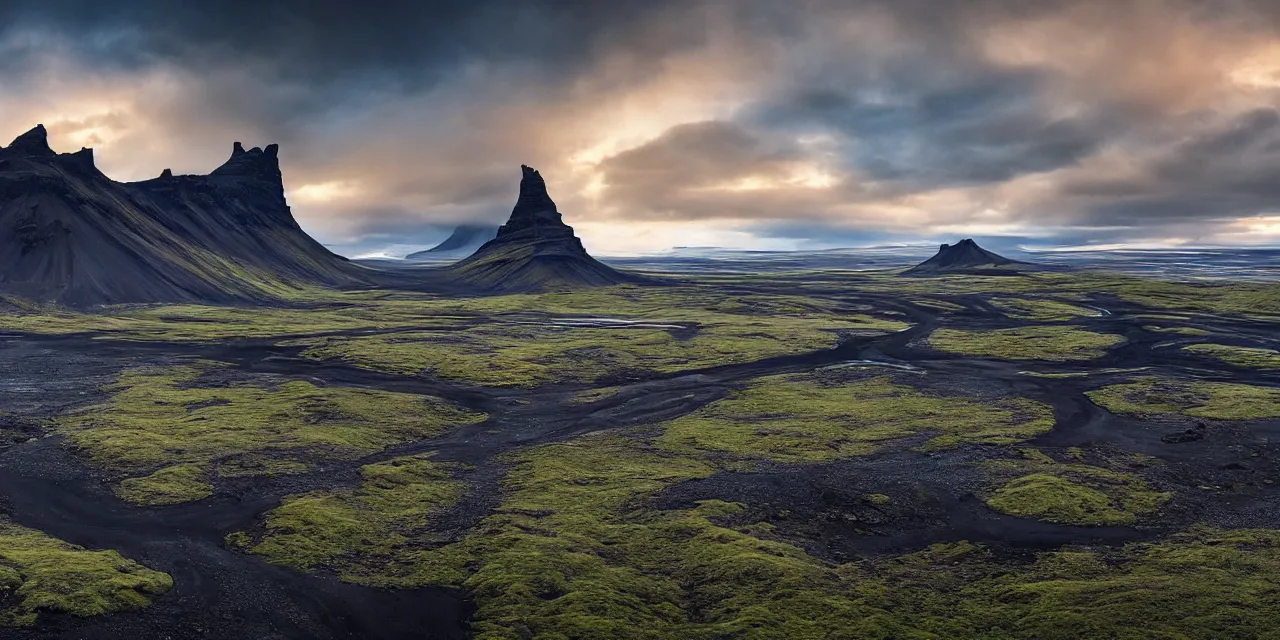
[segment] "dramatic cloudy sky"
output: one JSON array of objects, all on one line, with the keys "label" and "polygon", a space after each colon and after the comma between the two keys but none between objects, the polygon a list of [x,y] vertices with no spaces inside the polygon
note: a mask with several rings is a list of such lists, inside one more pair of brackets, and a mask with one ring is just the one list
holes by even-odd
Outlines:
[{"label": "dramatic cloudy sky", "polygon": [[1029,246],[1280,244],[1280,1],[1266,0],[591,0],[336,1],[3,0],[0,4],[0,137],[11,137],[42,121],[59,151],[94,146],[101,169],[120,181],[152,177],[168,166],[181,173],[206,173],[226,158],[235,139],[251,146],[279,142],[289,198],[300,221],[313,235],[349,254],[406,251],[438,240],[446,226],[465,221],[501,222],[511,210],[521,162],[541,168],[562,211],[595,253],[616,254],[695,244],[753,248],[821,247],[1003,235]]}]

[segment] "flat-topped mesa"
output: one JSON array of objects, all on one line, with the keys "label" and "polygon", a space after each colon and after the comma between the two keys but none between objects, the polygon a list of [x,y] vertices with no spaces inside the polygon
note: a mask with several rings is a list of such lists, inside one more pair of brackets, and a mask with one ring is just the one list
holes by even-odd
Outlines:
[{"label": "flat-topped mesa", "polygon": [[535,235],[573,235],[572,228],[564,223],[555,203],[549,196],[545,182],[538,171],[526,165],[521,165],[522,177],[517,202],[507,223],[500,227],[497,236],[499,240],[513,233],[534,230]]}]

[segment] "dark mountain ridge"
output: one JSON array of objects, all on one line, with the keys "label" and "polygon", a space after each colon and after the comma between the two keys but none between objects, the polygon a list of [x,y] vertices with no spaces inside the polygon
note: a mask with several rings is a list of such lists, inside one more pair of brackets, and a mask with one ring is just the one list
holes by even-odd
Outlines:
[{"label": "dark mountain ridge", "polygon": [[370,272],[330,252],[300,229],[286,201],[279,166],[277,145],[247,150],[237,141],[229,160],[208,175],[174,175],[167,168],[158,178],[134,183],[113,182],[94,166],[92,149],[61,155],[49,148],[46,129],[39,125],[0,149],[0,290],[36,300],[79,306],[137,302],[269,300],[305,286],[351,286],[369,282]]},{"label": "dark mountain ridge", "polygon": [[588,254],[570,226],[564,223],[555,203],[549,196],[544,179],[536,169],[522,165],[522,177],[517,202],[507,223],[499,228],[495,238],[484,244],[472,255],[449,268],[450,272],[462,282],[485,289],[505,291],[535,291],[561,287],[603,286],[631,282],[645,282],[645,278],[616,270],[597,261]]}]

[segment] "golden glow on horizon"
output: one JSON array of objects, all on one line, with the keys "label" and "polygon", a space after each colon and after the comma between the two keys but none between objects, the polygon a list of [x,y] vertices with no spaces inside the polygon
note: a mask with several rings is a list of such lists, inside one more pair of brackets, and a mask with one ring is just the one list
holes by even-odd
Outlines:
[{"label": "golden glow on horizon", "polygon": [[361,194],[363,190],[357,182],[340,180],[302,185],[289,193],[290,198],[307,203],[325,203],[352,198]]},{"label": "golden glow on horizon", "polygon": [[1263,50],[1246,58],[1228,74],[1230,78],[1235,84],[1242,86],[1263,89],[1280,88],[1280,45],[1273,45]]},{"label": "golden glow on horizon", "polygon": [[706,186],[695,190],[702,191],[742,192],[787,189],[827,189],[839,183],[839,177],[816,165],[807,163],[793,166],[786,175],[755,175],[743,177],[732,181]]}]

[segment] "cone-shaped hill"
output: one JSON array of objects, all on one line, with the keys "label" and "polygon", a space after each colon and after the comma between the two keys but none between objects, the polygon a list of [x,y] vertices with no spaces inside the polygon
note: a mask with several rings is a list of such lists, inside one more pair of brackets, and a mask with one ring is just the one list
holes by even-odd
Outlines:
[{"label": "cone-shaped hill", "polygon": [[937,253],[929,259],[903,272],[903,275],[929,275],[953,273],[1007,273],[1037,269],[1035,264],[1012,260],[983,249],[973,239],[965,239],[954,245],[942,244]]},{"label": "cone-shaped hill", "polygon": [[459,225],[447,239],[432,248],[407,255],[405,260],[424,260],[438,257],[445,258],[455,255],[469,255],[497,236],[498,227],[475,225]]},{"label": "cone-shaped hill", "polygon": [[91,149],[60,155],[49,148],[44,126],[38,126],[0,149],[0,291],[38,300],[78,306],[127,302],[268,300],[278,297],[288,286],[361,284],[367,280],[365,270],[328,251],[299,227],[285,200],[276,145],[245,150],[238,141],[229,160],[207,176],[174,176],[167,168],[158,178],[136,183],[118,183],[96,170]]},{"label": "cone-shaped hill", "polygon": [[641,282],[644,278],[615,270],[597,261],[588,254],[570,226],[563,222],[555,204],[549,196],[542,176],[534,169],[522,165],[523,174],[518,199],[508,222],[500,227],[495,238],[482,245],[474,254],[450,267],[451,274],[467,284],[491,290],[510,291],[536,291],[562,287],[604,286],[629,282]]}]

